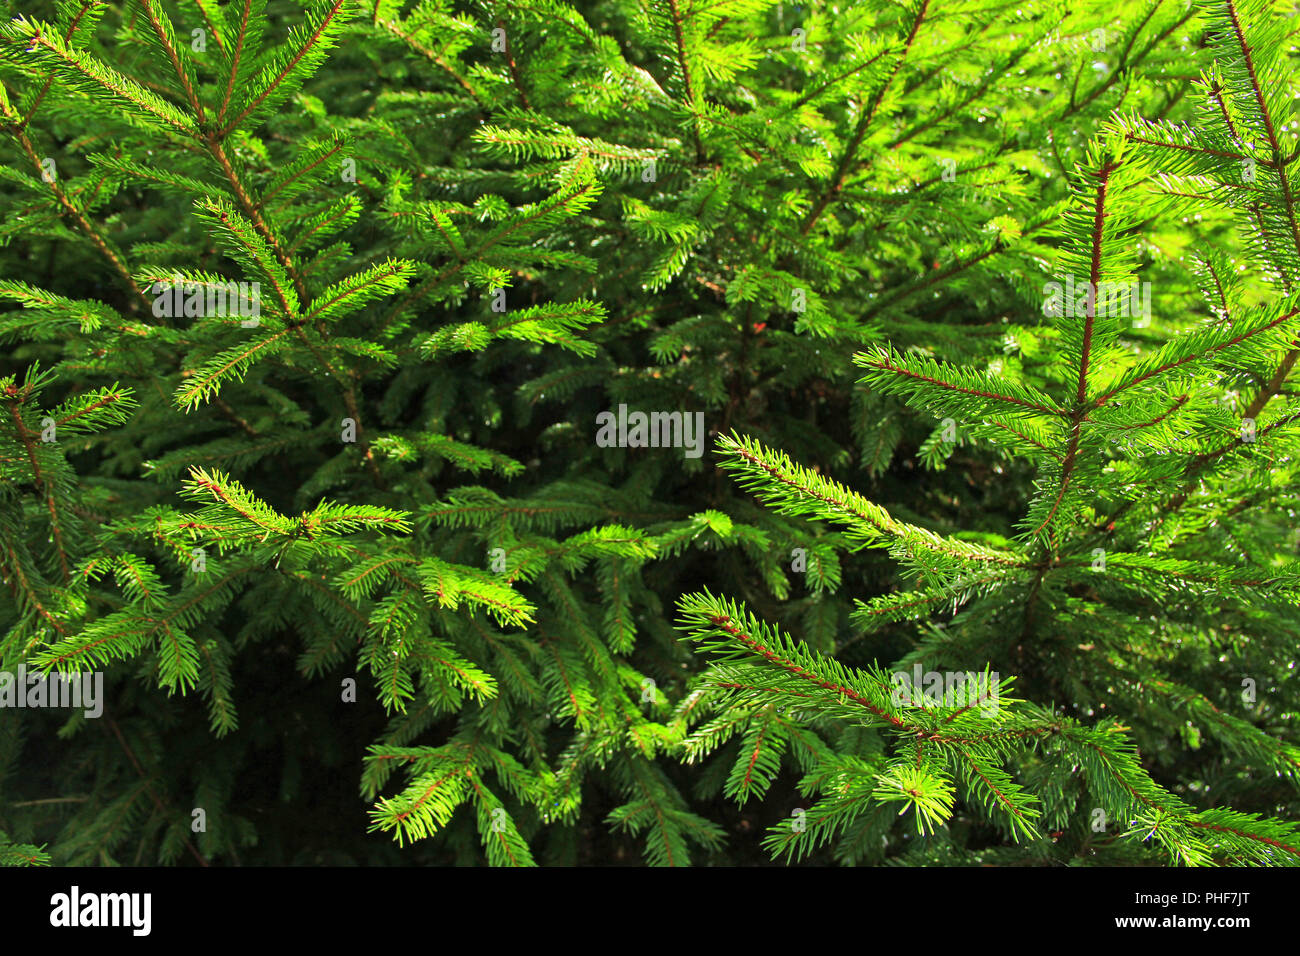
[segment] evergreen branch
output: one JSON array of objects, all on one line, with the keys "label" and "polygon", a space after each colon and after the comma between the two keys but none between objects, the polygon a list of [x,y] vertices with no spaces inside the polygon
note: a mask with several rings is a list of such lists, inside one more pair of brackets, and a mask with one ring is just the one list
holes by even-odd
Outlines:
[{"label": "evergreen branch", "polygon": [[[0,867],[17,866],[51,866],[51,856],[44,850],[44,845],[38,846],[31,844],[11,843],[7,834],[0,830]],[[18,807],[24,804],[13,804]]]},{"label": "evergreen branch", "polygon": [[[678,9],[678,0],[666,0],[672,27],[678,65],[681,69],[687,101],[693,107],[696,103],[697,98],[693,88],[689,64],[687,57],[683,32],[683,19]],[[704,161],[704,153],[697,121],[693,126],[696,165],[702,165]]]},{"label": "evergreen branch", "polygon": [[319,21],[308,30],[299,30],[298,35],[290,38],[297,41],[298,46],[287,59],[283,59],[277,70],[274,63],[268,66],[256,85],[260,89],[251,97],[243,108],[213,136],[217,139],[223,139],[227,136],[260,107],[278,90],[281,96],[287,93],[286,81],[302,63],[304,72],[310,65],[319,62],[332,43],[331,31],[335,32],[349,14],[339,14],[347,0],[323,0],[314,11]]},{"label": "evergreen branch", "polygon": [[176,44],[171,22],[164,12],[156,8],[156,0],[141,0],[146,18],[167,55],[188,102],[201,129],[206,123],[206,115],[202,103],[194,89],[197,82],[192,66],[188,61],[183,65]]},{"label": "evergreen branch", "polygon": [[409,34],[402,31],[397,22],[388,20],[378,22],[379,26],[401,40],[418,53],[428,59],[453,77],[473,100],[480,113],[485,113],[484,104],[474,89],[465,78],[452,67],[445,57],[426,46]]},{"label": "evergreen branch", "polygon": [[354,310],[363,303],[392,294],[406,287],[407,281],[415,272],[415,264],[403,261],[390,260],[363,272],[349,277],[325,290],[310,303],[310,311],[301,318],[301,324],[329,321]]},{"label": "evergreen branch", "polygon": [[12,576],[12,580],[7,581],[16,597],[21,593],[40,617],[47,621],[58,634],[66,636],[68,632],[64,625],[46,605],[41,599],[30,574],[24,568],[25,560],[16,552],[13,540],[6,535],[2,538],[7,559],[6,568]]},{"label": "evergreen branch", "polygon": [[721,467],[739,476],[742,484],[784,514],[807,515],[846,525],[869,543],[882,536],[894,538],[917,558],[927,553],[947,556],[962,561],[985,562],[1018,567],[1028,567],[1018,555],[978,547],[956,539],[941,537],[924,529],[897,521],[883,509],[836,483],[793,464],[784,454],[774,453],[748,439],[733,435],[718,438],[718,449],[725,457]]},{"label": "evergreen branch", "polygon": [[[1238,14],[1236,0],[1223,0],[1232,24],[1235,36],[1249,77],[1250,87],[1258,105],[1274,161],[1280,167],[1284,162],[1284,154],[1275,129],[1273,118],[1258,77],[1250,44],[1247,39]],[[1295,202],[1291,191],[1289,179],[1285,169],[1279,167],[1279,180],[1284,202],[1283,208],[1290,230],[1294,247],[1300,254],[1300,225],[1297,224]]]},{"label": "evergreen branch", "polygon": [[[1257,815],[1234,814],[1230,811],[1217,808],[1197,815],[1198,819],[1187,819],[1186,825],[1195,828],[1230,834],[1241,839],[1261,843],[1267,846],[1280,849],[1300,859],[1300,840],[1294,840],[1295,827],[1280,828],[1273,824],[1271,828],[1291,835],[1294,845],[1267,833],[1252,832],[1246,827],[1256,823],[1258,819]],[[1236,825],[1228,825],[1229,820]]]},{"label": "evergreen branch", "polygon": [[63,523],[60,519],[53,480],[42,471],[32,433],[28,430],[24,421],[17,400],[8,403],[11,420],[14,424],[14,430],[27,455],[36,485],[44,491],[45,501],[50,518],[51,533],[64,582],[71,580],[67,551],[63,535]]},{"label": "evergreen branch", "polygon": [[19,16],[0,26],[0,37],[9,38],[8,49],[19,60],[24,52],[33,65],[46,67],[72,89],[85,95],[89,103],[98,105],[97,95],[108,94],[123,110],[123,116],[134,120],[146,129],[169,130],[192,136],[198,132],[193,120],[144,87],[84,52],[69,48],[50,25]]},{"label": "evergreen branch", "polygon": [[909,52],[928,10],[929,0],[921,0],[910,30],[901,51],[884,83],[879,87],[868,109],[861,115],[829,185],[811,209],[800,228],[801,235],[807,235],[835,196],[840,193],[845,179],[853,167],[857,151],[865,137],[880,105]]},{"label": "evergreen branch", "polygon": [[225,54],[225,46],[224,41],[214,19],[213,14],[209,11],[208,6],[213,0],[193,0],[194,5],[198,9],[207,30],[213,37],[220,52]]},{"label": "evergreen branch", "polygon": [[[246,234],[245,225],[223,201],[213,202],[206,199],[196,200],[196,205],[217,216],[228,237],[234,240],[234,251],[241,250],[255,262],[259,271],[266,275],[279,297],[285,316],[290,319],[296,315],[298,304],[308,298],[301,278],[279,241],[268,227],[257,205],[245,189],[221,144],[215,137],[208,137],[207,146],[229,181],[257,236],[270,250],[278,263],[279,269],[267,260],[258,242]],[[291,278],[293,282],[293,290],[285,289]]]},{"label": "evergreen branch", "polygon": [[501,29],[504,36],[504,54],[512,83],[519,95],[521,104],[526,111],[531,109],[512,51],[509,38],[509,33],[505,28],[504,20],[497,18],[496,23],[497,27]]},{"label": "evergreen branch", "polygon": [[[1064,500],[1077,461],[1084,417],[1087,413],[1088,374],[1096,309],[1096,296],[1091,294],[1087,299],[1076,394],[1076,409],[1070,416],[1072,423],[1068,445],[1061,465],[1059,487],[1051,508],[1032,534],[1035,538],[1052,522]],[[1099,288],[1104,230],[1106,214],[1105,204],[1110,175],[1122,164],[1115,160],[1106,160],[1092,177],[1097,181],[1093,209],[1093,224],[1091,242],[1091,264],[1089,276],[1090,288],[1094,290]]]},{"label": "evergreen branch", "polygon": [[[1056,406],[1049,397],[1023,385],[1001,381],[1004,392],[983,389],[938,377],[941,366],[923,357],[900,356],[885,348],[878,347],[854,357],[855,365],[888,373],[935,389],[1013,405],[1046,415],[1069,418],[1070,413]],[[907,394],[919,397],[931,394],[928,390],[906,382],[886,388],[890,393]],[[886,377],[880,375],[862,380],[878,384],[888,381]],[[972,381],[976,379],[975,374],[954,369],[950,370]],[[994,412],[1005,410],[991,404],[981,404],[981,408]],[[990,383],[996,381],[993,376],[983,376]]]},{"label": "evergreen branch", "polygon": [[[81,24],[87,13],[99,7],[99,0],[83,0],[81,7],[71,19],[63,35],[64,43],[70,46]],[[40,91],[34,99],[26,115],[16,127],[16,132],[22,132],[28,127],[52,85],[55,77],[52,72],[45,80]],[[96,17],[88,18],[88,22],[92,23]]]},{"label": "evergreen branch", "polygon": [[1195,5],[1190,6],[1180,18],[1172,21],[1167,27],[1155,36],[1139,54],[1130,61],[1129,56],[1133,44],[1141,30],[1163,3],[1163,0],[1157,0],[1148,10],[1141,23],[1133,32],[1120,57],[1120,61],[1115,68],[1109,71],[1104,81],[1096,86],[1090,94],[1081,100],[1077,100],[1071,95],[1069,105],[1062,111],[1060,119],[1064,120],[1084,110],[1110,89],[1120,80],[1130,78],[1135,67],[1139,65],[1168,37],[1180,29],[1190,20],[1197,16],[1198,12]]},{"label": "evergreen branch", "polygon": [[[846,685],[851,683],[847,673],[833,661],[818,662],[830,672],[827,676],[819,673],[807,652],[801,652],[775,632],[767,632],[754,618],[740,617],[735,607],[715,599],[706,591],[701,595],[688,596],[681,601],[683,627],[691,632],[693,640],[702,642],[703,648],[722,654],[726,659],[745,658],[758,659],[794,676],[799,682],[807,682],[814,690],[810,701],[819,701],[824,706],[839,700],[851,701],[871,714],[873,719],[902,729],[907,724],[861,690]],[[831,695],[817,695],[815,690],[832,691]]]},{"label": "evergreen branch", "polygon": [[[1194,336],[1184,336],[1166,346],[1137,366],[1091,401],[1090,405],[1094,408],[1103,406],[1117,394],[1153,378],[1194,363],[1203,363],[1220,354],[1265,333],[1269,332],[1300,315],[1300,304],[1287,308],[1295,298],[1291,298],[1276,306],[1262,312],[1257,320],[1239,320],[1227,329],[1210,328]],[[1260,404],[1255,413],[1243,417],[1256,417],[1264,405]]]},{"label": "evergreen branch", "polygon": [[185,483],[181,494],[192,499],[213,498],[237,514],[256,529],[268,533],[288,533],[291,529],[291,523],[274,512],[270,507],[259,501],[237,482],[217,470],[210,472],[200,467],[190,467],[190,477]]},{"label": "evergreen branch", "polygon": [[[49,181],[48,185],[56,200],[101,254],[106,258],[144,306],[148,306],[152,303],[135,282],[129,270],[117,252],[112,249],[105,238],[87,219],[85,215],[71,200],[56,181]],[[43,170],[40,158],[26,132],[20,129],[13,133],[34,169]],[[7,103],[0,103],[6,116],[14,116]]]},{"label": "evergreen branch", "polygon": [[244,0],[239,8],[237,27],[233,50],[230,55],[230,65],[224,92],[216,121],[219,124],[224,122],[240,70],[241,61],[245,54],[245,45],[247,41],[250,24],[254,17],[254,5],[257,0]]},{"label": "evergreen branch", "polygon": [[[160,815],[165,819],[170,816],[164,805],[155,792],[149,778],[137,757],[127,742],[116,722],[112,717],[108,716],[106,723],[139,776],[146,790]],[[201,867],[208,867],[209,863],[205,858],[193,845],[187,837],[182,837],[184,844]]]},{"label": "evergreen branch", "polygon": [[[1094,175],[1097,182],[1094,204],[1094,219],[1091,248],[1091,265],[1089,280],[1091,289],[1097,289],[1101,276],[1102,243],[1104,231],[1106,193],[1111,173],[1118,169],[1122,163],[1112,160],[1104,163]],[[1096,308],[1095,297],[1090,296],[1085,312],[1085,319],[1075,406],[1083,407],[1087,400],[1087,388],[1092,339]],[[1067,459],[1071,458],[1071,451],[1077,446],[1078,424],[1076,420],[1075,437],[1071,440],[1077,443],[1067,453]],[[1063,485],[1069,479],[1063,468]]]},{"label": "evergreen branch", "polygon": [[274,354],[288,346],[282,339],[290,331],[286,328],[250,339],[247,343],[228,350],[216,356],[204,366],[182,374],[192,379],[178,387],[174,399],[177,407],[188,410],[198,405],[219,391],[225,379],[233,377],[240,381],[255,359]]}]

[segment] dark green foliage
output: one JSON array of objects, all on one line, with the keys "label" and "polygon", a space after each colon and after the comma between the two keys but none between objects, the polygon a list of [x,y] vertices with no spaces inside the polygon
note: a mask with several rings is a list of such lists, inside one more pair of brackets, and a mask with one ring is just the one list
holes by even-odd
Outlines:
[{"label": "dark green foliage", "polygon": [[[22,5],[0,0],[0,342],[0,671],[104,672],[104,711],[0,710],[0,863],[436,863],[1289,864],[1300,861],[1295,645],[1300,633],[1294,516],[1300,432],[1289,375],[1300,353],[1300,243],[1292,24],[1283,5],[1257,0],[1144,1],[1132,7],[935,0],[798,6],[759,0],[453,2],[449,0],[71,0]],[[677,414],[684,427],[671,447],[609,447],[598,416],[620,410]],[[976,696],[935,699],[899,682],[910,674],[968,674]],[[1077,295],[1076,284],[1112,291],[1141,282],[1146,299]]]}]

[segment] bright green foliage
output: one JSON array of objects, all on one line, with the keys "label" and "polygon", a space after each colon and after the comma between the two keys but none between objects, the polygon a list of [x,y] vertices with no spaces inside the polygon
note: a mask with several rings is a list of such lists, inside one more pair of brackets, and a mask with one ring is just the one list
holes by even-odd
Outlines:
[{"label": "bright green foliage", "polygon": [[[104,715],[6,709],[0,723],[0,863],[570,863],[1285,864],[1300,862],[1297,709],[1296,418],[1290,375],[1300,353],[1300,241],[1292,20],[1271,0],[1146,0],[1133,6],[922,0],[806,6],[763,0],[240,0],[0,3],[0,342],[0,670],[105,672]],[[620,407],[704,417],[701,449],[598,445],[596,415]],[[899,681],[914,672],[968,674],[979,698],[934,700]]]}]

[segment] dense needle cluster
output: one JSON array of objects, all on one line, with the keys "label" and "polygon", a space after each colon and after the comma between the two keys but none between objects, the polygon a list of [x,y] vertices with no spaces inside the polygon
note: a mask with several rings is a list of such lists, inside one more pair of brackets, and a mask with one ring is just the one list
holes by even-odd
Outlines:
[{"label": "dense needle cluster", "polygon": [[[1297,498],[1300,237],[1294,20],[1272,0],[1143,0],[1135,5],[929,0],[797,5],[771,0],[51,0],[0,6],[0,864],[540,863],[1289,864],[1300,862]],[[103,672],[103,713],[6,704],[20,666],[29,674]],[[943,696],[917,686],[920,674],[948,677]]]}]

